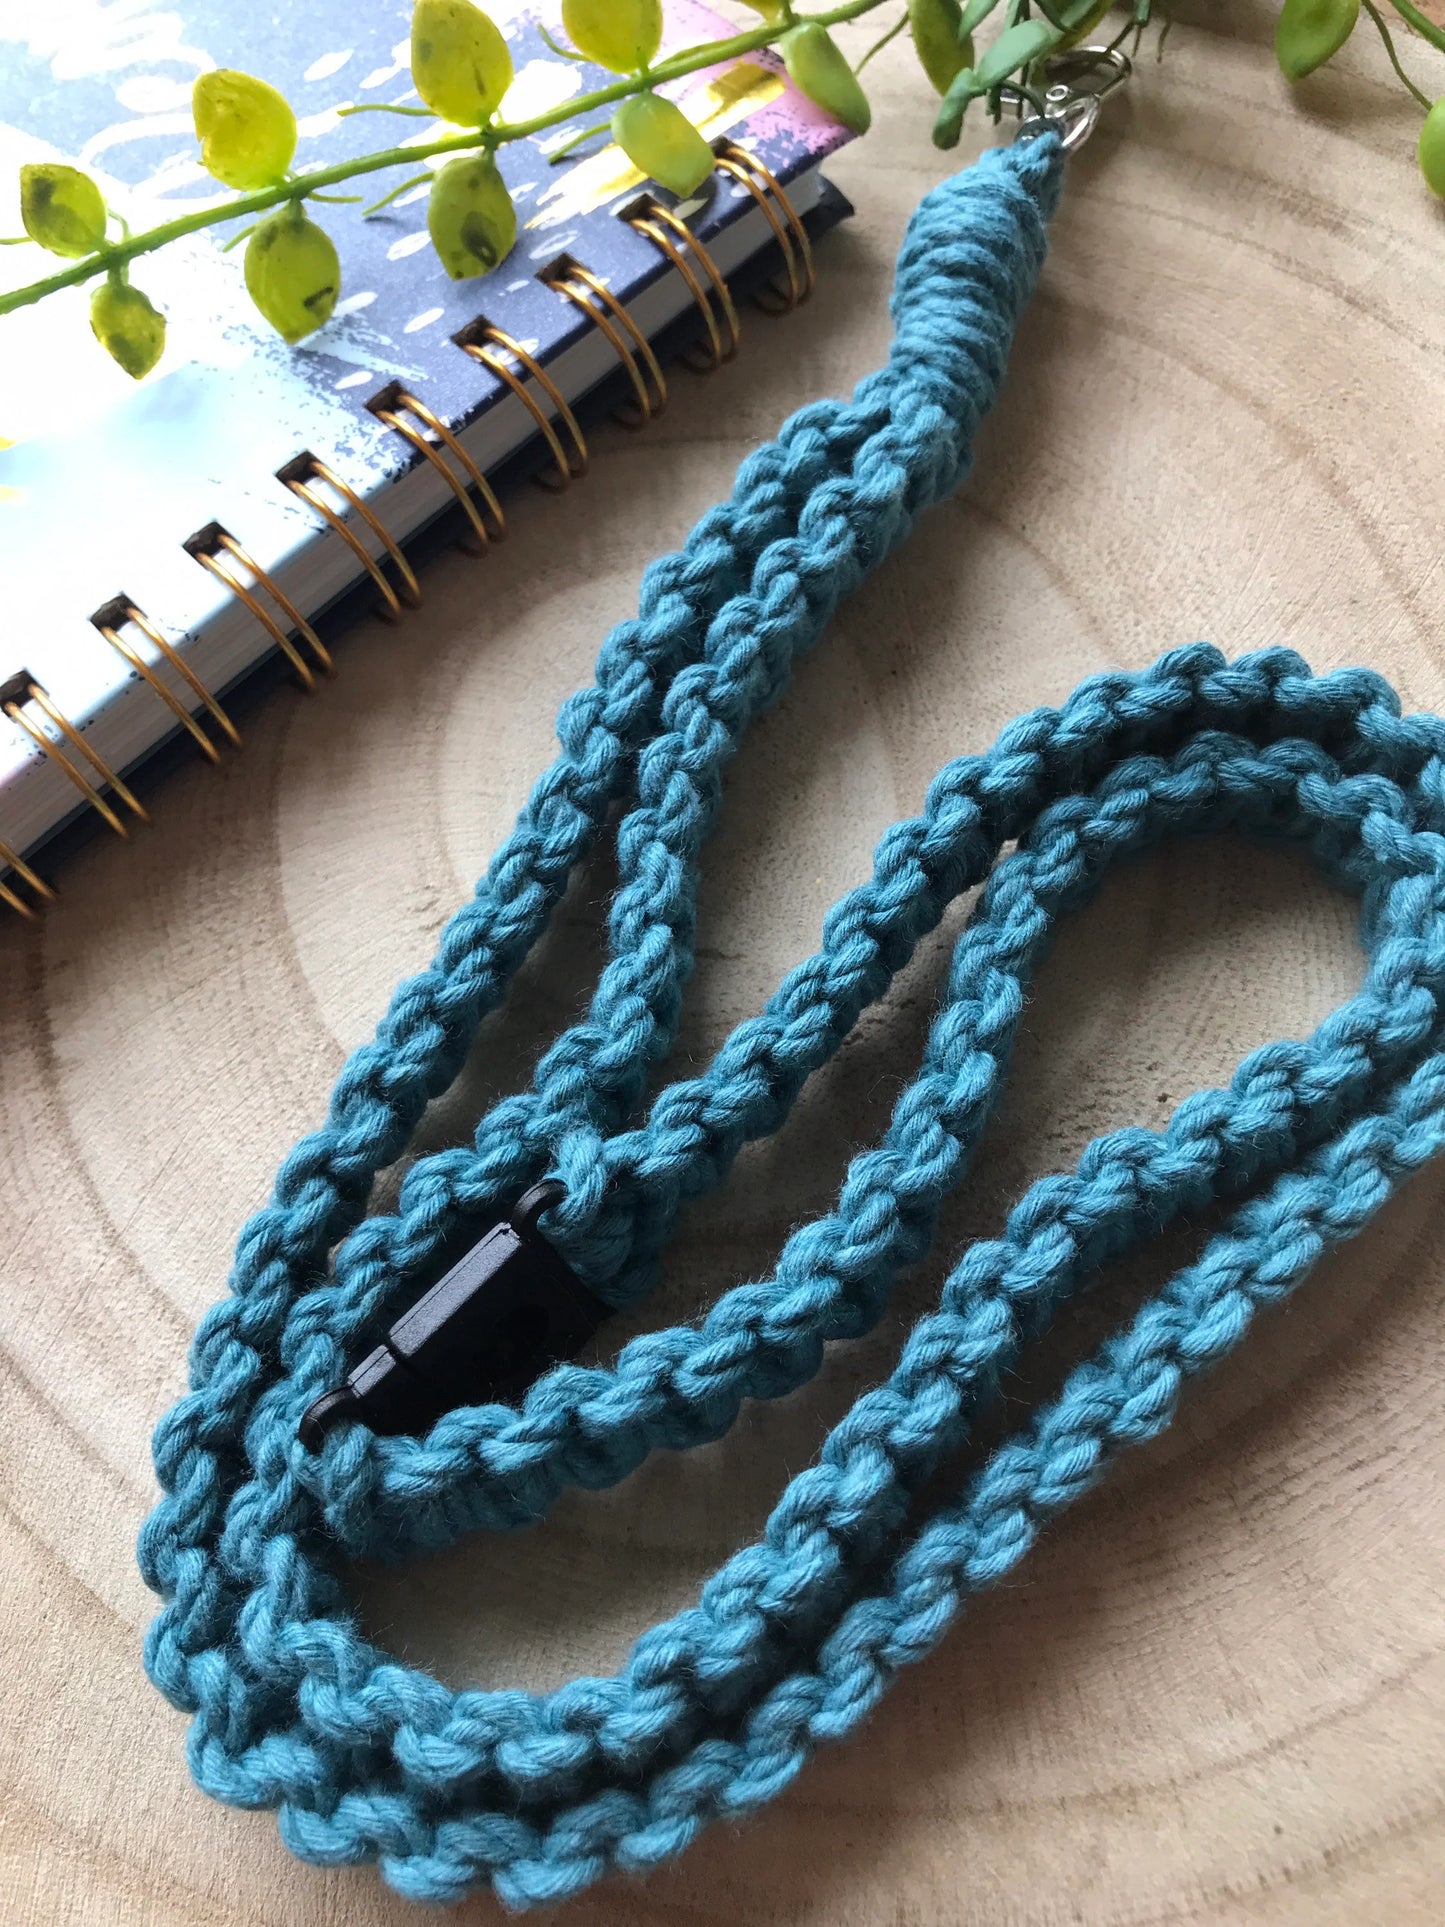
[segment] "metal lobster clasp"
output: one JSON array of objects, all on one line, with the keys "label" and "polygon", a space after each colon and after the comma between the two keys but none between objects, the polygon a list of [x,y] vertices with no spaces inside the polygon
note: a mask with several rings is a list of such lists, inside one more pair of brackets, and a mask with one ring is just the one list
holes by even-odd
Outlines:
[{"label": "metal lobster clasp", "polygon": [[1064,149],[1071,152],[1087,141],[1098,119],[1102,101],[1130,76],[1133,64],[1118,46],[1085,46],[1058,53],[1044,63],[1045,91],[1041,99],[1031,91],[1007,85],[1000,88],[1000,97],[1016,105],[1021,114],[1030,109],[1016,131],[1015,140],[1029,141],[1050,130],[1060,132]]}]

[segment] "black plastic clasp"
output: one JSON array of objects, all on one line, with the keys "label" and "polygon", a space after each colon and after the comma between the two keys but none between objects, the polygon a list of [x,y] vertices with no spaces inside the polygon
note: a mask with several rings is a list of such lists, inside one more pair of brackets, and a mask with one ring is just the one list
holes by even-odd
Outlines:
[{"label": "black plastic clasp", "polygon": [[297,1435],[305,1449],[318,1451],[328,1429],[345,1419],[355,1419],[384,1436],[424,1433],[443,1413],[460,1405],[516,1400],[547,1367],[575,1354],[602,1322],[610,1309],[587,1289],[537,1228],[537,1218],[566,1195],[558,1180],[545,1180],[525,1192],[506,1221],[498,1224],[389,1328],[385,1340],[351,1371],[343,1385],[322,1395],[304,1412]]}]

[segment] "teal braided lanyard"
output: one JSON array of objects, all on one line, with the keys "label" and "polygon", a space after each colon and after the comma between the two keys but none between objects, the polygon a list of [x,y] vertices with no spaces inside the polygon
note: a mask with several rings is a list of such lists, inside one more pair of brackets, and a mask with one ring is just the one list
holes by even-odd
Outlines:
[{"label": "teal braided lanyard", "polygon": [[[156,1429],[161,1498],[141,1537],[142,1570],[164,1601],[146,1647],[152,1679],[191,1718],[190,1763],[201,1787],[234,1805],[275,1807],[293,1851],[321,1865],[374,1861],[405,1895],[451,1901],[482,1882],[519,1907],[569,1896],[615,1866],[641,1871],[682,1850],[712,1819],[747,1815],[785,1788],[816,1745],[854,1730],[903,1666],[934,1647],[968,1594],[997,1580],[1121,1447],[1164,1429],[1184,1380],[1221,1356],[1445,1140],[1445,724],[1401,713],[1391,689],[1365,670],[1318,676],[1283,649],[1233,663],[1199,645],[1135,674],[1103,674],[938,773],[922,813],[885,833],[870,876],[829,911],[820,944],[702,1070],[641,1105],[649,1073],[668,1054],[692,957],[698,866],[732,752],[837,604],[961,478],[1040,265],[1063,162],[1055,133],[993,152],[924,199],[899,255],[890,359],[846,401],[808,406],[741,466],[733,493],[644,576],[638,616],[607,638],[593,684],[563,705],[555,760],[429,967],[401,984],[376,1034],[342,1068],[325,1125],[298,1142],[239,1241],[230,1290],[196,1334],[189,1390]],[[1029,977],[1062,914],[1087,901],[1110,866],[1166,837],[1225,829],[1301,843],[1362,902],[1365,985],[1310,1036],[1253,1052],[1225,1090],[1194,1093],[1161,1131],[1117,1130],[1022,1196],[1000,1237],[964,1250],[886,1382],[865,1393],[781,1496],[760,1539],[731,1556],[688,1609],[643,1634],[620,1673],[545,1692],[451,1691],[363,1638],[345,1583],[349,1557],[407,1558],[475,1529],[527,1525],[566,1487],[614,1484],[652,1452],[718,1438],[749,1399],[781,1397],[816,1373],[826,1344],[874,1324],[902,1267],[922,1259],[1001,1088]],[[343,1421],[312,1451],[297,1436],[302,1414],[346,1372],[367,1332],[427,1281],[460,1229],[488,1222],[543,1176],[565,1188],[542,1229],[595,1295],[618,1307],[647,1291],[679,1209],[724,1178],[740,1146],[781,1126],[795,1097],[960,893],[983,883],[918,1070],[879,1144],[856,1155],[832,1211],[790,1233],[771,1276],[729,1290],[701,1322],[635,1338],[609,1368],[557,1365],[512,1404],[467,1405],[410,1438]],[[401,1155],[428,1101],[447,1087],[583,858],[611,824],[619,868],[607,959],[587,1013],[544,1051],[530,1087],[493,1107],[469,1146],[418,1158],[392,1215],[365,1215],[375,1175]],[[922,1517],[914,1498],[1030,1339],[1098,1263],[1216,1197],[1238,1200],[1226,1228],[950,1498]]]}]

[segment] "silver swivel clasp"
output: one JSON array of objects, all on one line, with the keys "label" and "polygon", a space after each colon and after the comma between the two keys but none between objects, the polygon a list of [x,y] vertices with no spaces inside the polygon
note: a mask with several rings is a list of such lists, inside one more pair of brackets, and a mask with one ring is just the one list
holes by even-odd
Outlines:
[{"label": "silver swivel clasp", "polygon": [[1042,64],[1046,85],[1042,95],[1007,84],[999,88],[1000,98],[1016,106],[1023,117],[1014,137],[1019,141],[1031,140],[1050,130],[1060,132],[1065,151],[1073,151],[1087,140],[1098,120],[1103,100],[1130,77],[1133,64],[1118,46],[1084,46],[1057,53]]}]

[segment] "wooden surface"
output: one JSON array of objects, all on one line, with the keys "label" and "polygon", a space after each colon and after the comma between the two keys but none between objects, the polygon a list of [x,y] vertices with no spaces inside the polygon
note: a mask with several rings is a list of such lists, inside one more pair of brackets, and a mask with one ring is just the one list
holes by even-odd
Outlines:
[{"label": "wooden surface", "polygon": [[[419,1920],[372,1872],[321,1874],[289,1859],[269,1817],[223,1811],[191,1788],[181,1722],[142,1678],[138,1648],[153,1606],[134,1569],[133,1536],[152,1499],[148,1432],[181,1385],[188,1334],[223,1282],[231,1239],[401,974],[422,962],[547,756],[552,715],[632,599],[639,570],[726,487],[737,459],[799,402],[847,387],[883,354],[891,261],[911,206],[948,163],[928,145],[929,102],[900,42],[870,69],[878,123],[834,168],[859,217],[822,248],[820,298],[791,322],[750,318],[741,362],[706,383],[679,376],[668,417],[645,436],[602,436],[593,478],[564,502],[526,496],[504,551],[436,566],[418,617],[356,632],[319,701],[280,696],[236,763],[182,774],[162,796],[153,833],[81,856],[43,930],[0,934],[0,1181],[3,1185],[0,1913],[17,1927],[301,1927]],[[1321,666],[1363,660],[1391,674],[1411,707],[1445,704],[1439,501],[1445,430],[1445,224],[1413,176],[1411,112],[1368,41],[1292,103],[1271,69],[1265,8],[1195,3],[1074,170],[1051,260],[973,480],[854,601],[737,760],[708,870],[684,1051],[707,1052],[815,942],[820,916],[945,757],[983,745],[1019,707],[1061,697],[1083,674],[1207,634],[1232,653],[1285,640]],[[818,1760],[788,1797],[742,1834],[721,1830],[642,1888],[611,1883],[568,1910],[570,1922],[952,1927],[957,1923],[1435,1923],[1445,1909],[1445,1170],[1426,1175],[1186,1404],[1179,1425],[1064,1521],[1006,1590],[977,1603],[937,1656],[902,1681],[861,1739]],[[690,1599],[860,1387],[876,1378],[964,1238],[993,1231],[1018,1188],[1115,1124],[1153,1121],[1260,1041],[1313,1023],[1359,981],[1350,908],[1285,857],[1178,847],[1118,878],[1064,936],[1039,982],[1005,1106],[941,1240],[873,1339],[835,1352],[817,1384],[684,1462],[659,1458],[611,1495],[569,1495],[540,1530],[359,1584],[369,1626],[450,1679],[543,1685],[618,1662],[640,1628]],[[800,1106],[791,1127],[690,1218],[648,1322],[685,1313],[768,1262],[789,1222],[828,1203],[851,1146],[875,1136],[919,1049],[944,954],[933,944]],[[454,1140],[573,1009],[594,957],[602,872],[593,873],[426,1138]],[[1013,1388],[1032,1396],[1191,1248],[1188,1236],[1110,1274]]]}]

